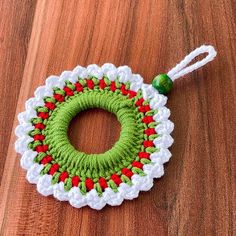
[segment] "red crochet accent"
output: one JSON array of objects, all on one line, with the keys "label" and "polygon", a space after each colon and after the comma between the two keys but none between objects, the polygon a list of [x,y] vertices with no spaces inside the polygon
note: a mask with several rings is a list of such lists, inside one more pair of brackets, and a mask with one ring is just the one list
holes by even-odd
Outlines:
[{"label": "red crochet accent", "polygon": [[52,175],[59,170],[60,166],[56,163],[57,164],[53,164],[50,169],[49,172],[50,175]]},{"label": "red crochet accent", "polygon": [[102,178],[99,178],[98,182],[103,190],[108,187],[107,182],[105,179],[106,178],[100,177]]},{"label": "red crochet accent", "polygon": [[149,159],[150,155],[149,153],[143,152],[139,152],[138,156],[139,156],[140,159],[145,158],[145,159]]},{"label": "red crochet accent", "polygon": [[128,92],[129,94],[129,98],[132,98],[136,96],[138,94],[134,91],[129,90]]},{"label": "red crochet accent", "polygon": [[111,177],[111,178],[115,183],[118,187],[122,182],[122,181],[118,175],[117,174],[113,174]]},{"label": "red crochet accent", "polygon": [[72,184],[73,188],[74,186],[77,187],[80,181],[80,178],[77,176],[73,176],[72,179]]},{"label": "red crochet accent", "polygon": [[142,169],[143,168],[143,164],[137,161],[134,161],[132,164],[132,166],[137,168]]},{"label": "red crochet accent", "polygon": [[149,105],[143,105],[145,106],[140,106],[139,109],[139,111],[145,113],[151,110]]},{"label": "red crochet accent", "polygon": [[38,113],[38,117],[39,117],[43,119],[48,119],[49,115],[49,113],[47,112],[40,112]]},{"label": "red crochet accent", "polygon": [[59,102],[63,102],[65,99],[63,95],[59,94],[54,94],[54,98]]},{"label": "red crochet accent", "polygon": [[114,81],[112,81],[110,85],[110,90],[113,92],[115,92],[116,88],[116,85]]},{"label": "red crochet accent", "polygon": [[103,89],[107,86],[103,78],[102,80],[100,80],[99,86],[102,90]]},{"label": "red crochet accent", "polygon": [[48,145],[40,145],[38,146],[34,149],[38,152],[44,152],[48,151]]},{"label": "red crochet accent", "polygon": [[128,90],[126,89],[124,84],[122,84],[120,89],[123,95],[127,95],[128,94]]},{"label": "red crochet accent", "polygon": [[69,176],[69,174],[65,171],[63,172],[62,172],[59,178],[60,181],[64,182]]},{"label": "red crochet accent", "polygon": [[129,169],[127,168],[123,168],[122,171],[121,171],[123,175],[125,175],[130,178],[133,176],[133,172]]},{"label": "red crochet accent", "polygon": [[36,134],[35,136],[34,134],[34,140],[36,140],[43,141],[45,137],[45,136],[40,134]]},{"label": "red crochet accent", "polygon": [[54,103],[50,102],[46,102],[45,104],[45,108],[46,107],[50,110],[54,110],[56,106]]},{"label": "red crochet accent", "polygon": [[40,163],[44,165],[46,165],[46,164],[51,162],[52,161],[52,157],[50,156],[45,156],[41,161]]},{"label": "red crochet accent", "polygon": [[145,140],[143,143],[143,144],[145,148],[149,147],[153,147],[154,145],[153,141],[149,140]]},{"label": "red crochet accent", "polygon": [[91,80],[86,80],[87,85],[89,89],[93,89],[94,87],[94,82]]},{"label": "red crochet accent", "polygon": [[94,183],[92,179],[88,178],[85,180],[85,184],[88,191],[89,189],[89,191],[93,189],[94,185]]},{"label": "red crochet accent", "polygon": [[33,126],[37,129],[43,130],[45,127],[45,125],[41,123],[37,123],[39,124],[36,124]]},{"label": "red crochet accent", "polygon": [[143,104],[144,100],[144,98],[142,98],[138,100],[135,104],[137,106],[141,106]]},{"label": "red crochet accent", "polygon": [[76,83],[75,84],[76,89],[78,92],[82,92],[83,90],[83,86],[78,82]]},{"label": "red crochet accent", "polygon": [[142,122],[148,124],[155,121],[153,118],[153,116],[145,116],[142,120]]},{"label": "red crochet accent", "polygon": [[68,87],[64,87],[64,90],[67,96],[73,96],[74,94],[73,90]]},{"label": "red crochet accent", "polygon": [[145,130],[145,134],[149,136],[155,134],[156,134],[156,132],[154,128],[149,128]]}]

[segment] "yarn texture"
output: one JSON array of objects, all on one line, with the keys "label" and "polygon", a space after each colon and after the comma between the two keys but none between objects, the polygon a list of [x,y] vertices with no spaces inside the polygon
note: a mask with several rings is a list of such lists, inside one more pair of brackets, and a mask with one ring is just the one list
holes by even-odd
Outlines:
[{"label": "yarn texture", "polygon": [[[87,205],[97,210],[101,209],[107,204],[114,206],[122,203],[124,199],[132,199],[137,197],[140,191],[147,191],[152,187],[154,178],[160,178],[164,173],[163,165],[172,156],[168,149],[174,143],[170,135],[174,127],[173,123],[169,121],[170,111],[165,106],[168,98],[161,94],[150,85],[144,83],[141,76],[133,73],[127,65],[116,68],[113,64],[106,63],[101,67],[93,64],[85,68],[78,66],[72,71],[64,71],[60,77],[51,76],[47,79],[45,85],[37,88],[33,97],[28,100],[25,105],[25,111],[18,115],[19,124],[14,132],[18,138],[15,144],[16,151],[21,154],[21,166],[27,170],[27,179],[30,183],[37,184],[37,190],[44,196],[54,195],[59,201],[69,201],[72,206],[79,208]],[[67,133],[70,122],[79,112],[91,108],[100,108],[115,114],[121,125],[121,131],[119,139],[110,150],[100,154],[88,154],[75,149],[69,141]]]}]

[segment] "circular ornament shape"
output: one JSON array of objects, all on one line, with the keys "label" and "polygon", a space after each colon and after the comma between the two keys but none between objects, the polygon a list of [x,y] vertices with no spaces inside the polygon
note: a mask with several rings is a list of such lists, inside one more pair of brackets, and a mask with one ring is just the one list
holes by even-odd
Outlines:
[{"label": "circular ornament shape", "polygon": [[[85,68],[78,66],[72,71],[64,71],[60,77],[52,76],[46,79],[46,84],[36,89],[34,96],[25,103],[25,111],[18,115],[19,124],[14,132],[18,138],[15,144],[16,151],[21,154],[21,166],[27,170],[27,179],[30,183],[37,184],[37,191],[45,196],[54,195],[59,201],[69,201],[72,206],[79,208],[87,205],[97,210],[101,209],[107,204],[112,206],[119,205],[126,199],[130,200],[137,197],[140,191],[148,191],[153,185],[153,179],[161,177],[164,173],[163,165],[172,156],[168,149],[174,141],[170,135],[174,127],[173,123],[169,121],[170,111],[165,106],[168,98],[160,93],[150,85],[144,83],[140,75],[132,73],[131,69],[127,66],[116,67],[112,64],[107,63],[100,67],[93,64]],[[69,141],[67,133],[68,127],[72,119],[80,112],[91,108],[100,108],[115,114],[121,125],[120,138],[110,150],[100,154],[87,154],[75,149]]]}]

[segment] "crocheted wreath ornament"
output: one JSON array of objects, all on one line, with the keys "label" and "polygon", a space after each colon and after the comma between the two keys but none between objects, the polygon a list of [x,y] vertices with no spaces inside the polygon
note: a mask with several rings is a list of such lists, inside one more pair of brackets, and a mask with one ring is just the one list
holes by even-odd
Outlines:
[{"label": "crocheted wreath ornament", "polygon": [[[62,201],[69,201],[71,205],[78,208],[87,205],[95,209],[101,209],[107,204],[114,206],[121,204],[124,199],[132,199],[137,197],[140,191],[148,191],[153,185],[153,179],[161,177],[164,173],[163,164],[169,160],[171,154],[168,149],[174,141],[170,135],[174,127],[173,123],[169,121],[170,111],[165,106],[168,98],[160,93],[166,94],[172,88],[174,80],[212,60],[216,54],[215,50],[210,46],[202,46],[191,53],[179,64],[167,74],[163,74],[156,77],[151,85],[145,84],[141,76],[132,73],[130,68],[126,66],[116,67],[111,64],[105,64],[101,67],[92,64],[86,68],[79,66],[72,71],[64,71],[60,77],[50,76],[46,81],[46,85],[37,88],[34,94],[35,96],[27,101],[25,106],[26,110],[18,115],[19,124],[15,131],[18,138],[15,144],[16,151],[21,154],[21,166],[27,170],[27,178],[30,183],[37,184],[37,190],[44,196],[52,195]],[[121,125],[120,138],[111,149],[101,154],[89,154],[76,150],[69,141],[67,133],[68,127],[72,119],[80,112],[90,108],[99,108],[104,109],[115,114]],[[210,53],[205,59],[190,66],[186,67],[196,56],[206,52]]]},{"label": "crocheted wreath ornament", "polygon": [[[39,192],[46,196],[52,194],[60,200],[68,200],[75,207],[89,206],[96,209],[101,209],[105,204],[118,205],[125,199],[132,199],[138,196],[139,191],[147,191],[153,186],[153,179],[163,176],[163,164],[168,161],[171,155],[167,148],[172,144],[173,140],[169,134],[173,129],[173,123],[168,120],[170,111],[164,106],[167,100],[165,96],[160,94],[150,85],[145,85],[140,75],[134,75],[128,66],[116,68],[111,64],[104,64],[101,68],[95,65],[91,65],[86,68],[76,67],[72,72],[66,71],[60,77],[52,76],[46,80],[46,85],[38,88],[35,92],[35,97],[30,99],[26,103],[26,111],[19,114],[18,118],[20,123],[16,130],[16,134],[19,138],[16,142],[16,150],[22,155],[21,166],[27,170],[27,178],[30,183],[35,183]],[[73,117],[80,112],[90,108],[102,108],[115,114],[121,124],[121,131],[120,138],[111,149],[101,154],[88,154],[78,151],[71,145],[67,135],[68,126]]]}]

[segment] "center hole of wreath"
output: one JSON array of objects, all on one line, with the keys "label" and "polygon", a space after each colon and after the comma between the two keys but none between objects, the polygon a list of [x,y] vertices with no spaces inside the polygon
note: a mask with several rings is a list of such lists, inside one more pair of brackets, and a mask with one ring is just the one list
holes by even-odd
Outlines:
[{"label": "center hole of wreath", "polygon": [[91,109],[84,111],[80,112],[77,116],[73,118],[69,126],[68,133],[69,138],[71,143],[77,150],[90,154],[102,153],[112,148],[115,142],[119,139],[121,127],[115,115],[109,112],[102,109]]}]

